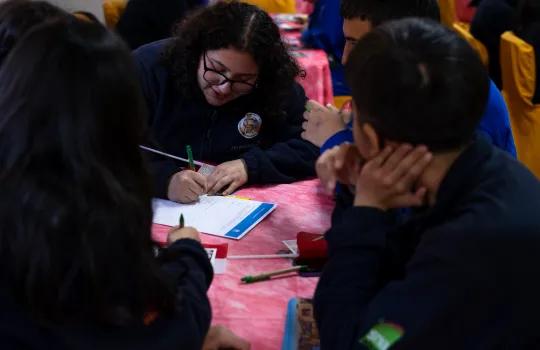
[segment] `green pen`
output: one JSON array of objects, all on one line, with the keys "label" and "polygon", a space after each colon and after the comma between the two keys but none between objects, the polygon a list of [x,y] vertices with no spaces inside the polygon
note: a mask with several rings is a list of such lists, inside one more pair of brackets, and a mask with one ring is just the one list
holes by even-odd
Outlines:
[{"label": "green pen", "polygon": [[195,167],[194,162],[192,150],[190,145],[186,145],[186,152],[188,157],[189,167],[190,170],[195,171]]},{"label": "green pen", "polygon": [[181,214],[179,220],[179,228],[183,228],[184,226],[184,219],[183,214]]}]

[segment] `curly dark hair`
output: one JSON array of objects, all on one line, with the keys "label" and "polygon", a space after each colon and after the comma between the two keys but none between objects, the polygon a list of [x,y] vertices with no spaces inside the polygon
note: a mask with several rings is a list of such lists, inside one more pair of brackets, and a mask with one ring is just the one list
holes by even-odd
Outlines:
[{"label": "curly dark hair", "polygon": [[175,38],[167,50],[164,58],[165,62],[170,68],[181,94],[185,97],[192,97],[199,88],[197,84],[197,71],[202,54],[206,51],[227,48],[233,48],[251,54],[258,66],[259,70],[257,86],[251,94],[266,116],[277,117],[283,116],[281,105],[296,78],[306,76],[295,60],[289,53],[286,45],[282,42],[278,28],[269,15],[258,7],[235,1],[230,2],[221,2],[197,11],[176,26],[174,33]]}]

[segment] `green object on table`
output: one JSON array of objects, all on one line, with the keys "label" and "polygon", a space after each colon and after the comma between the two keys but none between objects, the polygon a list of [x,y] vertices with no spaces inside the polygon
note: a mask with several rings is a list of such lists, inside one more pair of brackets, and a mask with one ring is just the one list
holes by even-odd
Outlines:
[{"label": "green object on table", "polygon": [[188,157],[189,167],[190,170],[195,171],[195,167],[194,162],[192,150],[190,145],[186,145],[186,152]]},{"label": "green object on table", "polygon": [[183,228],[184,226],[184,218],[182,213],[179,218],[179,228]]}]

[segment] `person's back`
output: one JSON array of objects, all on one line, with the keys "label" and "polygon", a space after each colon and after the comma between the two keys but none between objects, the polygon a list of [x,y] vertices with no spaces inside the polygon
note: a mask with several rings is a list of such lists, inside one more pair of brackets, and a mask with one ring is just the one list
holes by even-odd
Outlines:
[{"label": "person's back", "polygon": [[125,10],[116,26],[116,30],[133,50],[145,44],[164,39],[171,36],[173,31],[173,26],[178,22],[190,11],[207,3],[203,0],[130,0],[127,5]]},{"label": "person's back", "polygon": [[0,194],[0,307],[0,341],[3,349],[169,349],[173,348],[200,349],[209,328],[211,313],[206,291],[212,279],[212,268],[194,230],[174,230],[169,237],[170,245],[156,261],[150,235],[152,222],[151,182],[138,146],[145,136],[144,103],[129,50],[113,35],[100,25],[81,22],[73,18],[46,24],[35,28],[14,47],[0,71],[0,110],[0,180],[4,187]]},{"label": "person's back", "polygon": [[[346,67],[355,105],[354,144],[349,146],[348,154],[335,159],[346,164],[336,172],[336,176],[353,178],[356,190],[353,207],[346,209],[326,234],[330,257],[319,282],[315,296],[315,308],[322,348],[359,349],[533,349],[540,341],[536,326],[540,320],[539,281],[530,277],[540,274],[540,261],[537,253],[540,248],[540,183],[521,163],[474,134],[489,92],[489,80],[482,64],[472,48],[454,33],[436,24],[416,19],[408,19],[384,24],[365,36],[354,49]],[[403,223],[396,222],[392,209],[414,207],[420,207]],[[381,82],[381,78],[395,77],[392,86]],[[359,166],[354,157],[366,159]]]},{"label": "person's back", "polygon": [[505,31],[512,30],[516,11],[517,0],[480,0],[472,3],[478,7],[470,27],[471,34],[485,45],[489,55],[489,68],[490,76],[497,86],[502,90],[502,83],[500,63],[500,37]]},{"label": "person's back", "polygon": [[515,34],[534,47],[535,53],[536,89],[532,101],[535,104],[540,104],[540,2],[533,0],[521,0],[518,4],[518,13],[516,23],[514,29]]},{"label": "person's back", "polygon": [[0,3],[0,67],[8,54],[18,41],[22,37],[34,26],[55,18],[68,16],[68,14],[60,9],[44,1],[16,0],[8,0]]},{"label": "person's back", "polygon": [[340,15],[340,10],[339,1],[331,0],[317,0],[314,5],[314,11],[310,14],[308,27],[302,34],[302,41],[307,47],[312,48],[322,49],[329,55],[332,78],[333,90],[335,96],[350,95],[350,90],[346,85],[344,73],[344,67],[341,62],[342,58],[343,48],[345,44],[345,39],[343,33],[343,19]]}]

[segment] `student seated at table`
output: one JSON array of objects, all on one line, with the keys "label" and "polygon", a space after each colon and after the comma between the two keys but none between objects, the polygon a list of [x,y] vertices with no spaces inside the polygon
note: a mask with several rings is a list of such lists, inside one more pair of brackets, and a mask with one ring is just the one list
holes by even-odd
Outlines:
[{"label": "student seated at table", "polygon": [[144,93],[150,113],[151,145],[165,152],[186,157],[186,145],[191,145],[195,159],[219,164],[209,178],[191,170],[178,170],[182,164],[160,156],[151,159],[151,167],[155,177],[156,195],[183,203],[196,201],[200,194],[222,192],[227,195],[244,184],[286,183],[315,175],[314,164],[319,152],[318,148],[300,138],[303,112],[306,100],[304,89],[294,81],[302,72],[281,41],[279,31],[269,15],[255,6],[237,2],[226,2],[204,8],[183,21],[174,38],[146,45],[135,51],[134,55],[138,65]]},{"label": "student seated at table", "polygon": [[2,312],[0,323],[0,345],[5,349],[200,349],[205,341],[246,349],[246,344],[222,328],[210,328],[211,311],[206,293],[213,276],[207,254],[199,242],[198,232],[191,228],[173,229],[169,235],[169,245],[156,260],[150,238],[152,221],[151,181],[138,146],[144,134],[145,124],[144,104],[128,48],[101,26],[69,19],[38,26],[19,41],[6,60],[0,74],[0,180],[3,186],[0,195],[0,308]]},{"label": "student seated at table", "polygon": [[33,26],[40,24],[48,20],[59,17],[68,16],[66,12],[44,1],[16,0],[8,0],[0,3],[0,67],[6,57],[13,47],[23,35],[27,33]]},{"label": "student seated at table", "polygon": [[171,35],[174,25],[179,21],[190,11],[207,3],[203,0],[129,0],[125,9],[116,26],[116,30],[133,50],[145,44],[169,37]]},{"label": "student seated at table", "polygon": [[470,30],[471,34],[477,39],[484,44],[488,52],[489,58],[489,69],[490,77],[501,90],[502,88],[502,76],[500,62],[500,37],[504,32],[512,30],[516,19],[518,0],[472,0],[470,6],[476,7],[476,12],[471,23]]},{"label": "student seated at table", "polygon": [[343,33],[343,19],[340,15],[340,5],[338,0],[315,0],[313,12],[309,16],[309,22],[308,27],[302,34],[302,41],[305,46],[309,48],[315,48],[324,50],[328,54],[331,71],[333,92],[335,96],[339,96],[350,95],[350,90],[347,85],[345,79],[344,68],[342,61],[343,48],[345,44],[345,39]]},{"label": "student seated at table", "polygon": [[[453,32],[433,22],[419,19],[404,19],[383,24],[364,36],[352,51],[346,69],[354,100],[354,143],[346,156],[336,160],[344,164],[335,175],[355,182],[356,190],[353,207],[348,208],[325,235],[329,249],[329,258],[317,287],[314,304],[323,349],[534,349],[540,342],[537,328],[540,321],[540,280],[530,277],[540,275],[540,182],[518,161],[474,133],[489,94],[489,77],[479,58],[470,46]],[[421,206],[407,222],[400,224],[393,221],[392,208]]]},{"label": "student seated at table", "polygon": [[[375,0],[341,0],[341,14],[344,18],[344,30],[346,41],[343,58],[346,63],[349,54],[356,42],[373,28],[389,20],[410,17],[424,17],[439,21],[439,6],[437,0],[402,0],[395,2],[386,2]],[[335,109],[322,106],[314,101],[309,101],[310,111],[305,114],[305,118],[303,138],[321,147],[321,153],[337,145],[352,141],[352,133],[348,124],[351,119],[350,114],[340,113]],[[508,111],[502,95],[495,85],[490,84],[490,93],[482,119],[477,129],[496,146],[507,151],[512,155],[516,157],[516,151],[510,125]]]},{"label": "student seated at table", "polygon": [[515,34],[517,35],[533,47],[535,52],[535,66],[536,74],[535,78],[536,84],[535,92],[531,101],[535,104],[540,104],[540,2],[536,0],[521,0],[518,4],[517,17],[514,27]]}]

